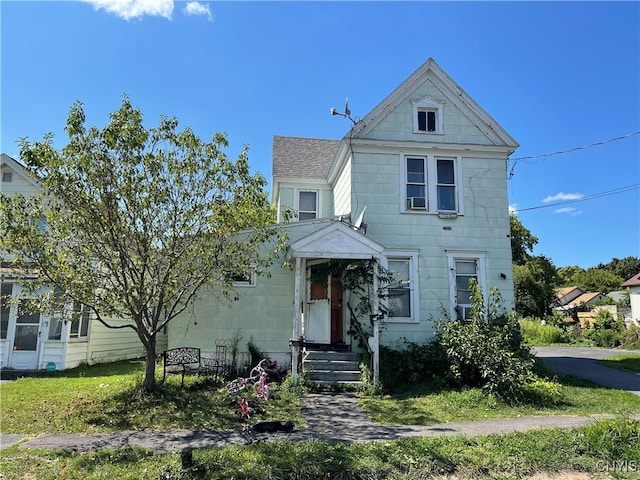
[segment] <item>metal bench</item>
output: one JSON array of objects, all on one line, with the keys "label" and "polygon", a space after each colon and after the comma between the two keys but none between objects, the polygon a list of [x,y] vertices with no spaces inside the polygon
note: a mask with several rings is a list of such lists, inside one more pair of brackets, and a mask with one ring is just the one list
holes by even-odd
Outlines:
[{"label": "metal bench", "polygon": [[163,383],[168,373],[181,374],[181,385],[184,386],[184,375],[189,374],[216,375],[229,373],[231,367],[227,363],[226,359],[227,349],[226,341],[216,341],[216,352],[214,358],[201,357],[201,352],[199,348],[193,347],[179,347],[167,350],[163,354]]}]

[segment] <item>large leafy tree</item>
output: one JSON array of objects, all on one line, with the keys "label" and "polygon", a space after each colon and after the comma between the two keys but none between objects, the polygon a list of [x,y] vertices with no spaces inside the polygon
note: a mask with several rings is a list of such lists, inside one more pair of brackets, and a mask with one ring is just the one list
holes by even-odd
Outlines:
[{"label": "large leafy tree", "polygon": [[60,302],[71,300],[90,309],[98,321],[110,328],[131,328],[136,332],[146,351],[146,372],[143,388],[148,392],[155,388],[156,335],[173,319],[187,309],[204,287],[232,301],[236,296],[232,288],[234,276],[250,274],[250,268],[262,272],[274,261],[286,240],[284,233],[275,226],[276,212],[269,203],[264,176],[250,173],[246,147],[235,161],[229,160],[223,150],[228,144],[224,134],[216,134],[210,142],[201,141],[190,128],[179,130],[176,118],[162,117],[157,127],[147,129],[143,125],[141,112],[125,96],[119,109],[111,114],[109,123],[102,129],[86,126],[83,105],[79,102],[72,106],[65,129],[68,135],[68,144],[60,150],[55,149],[51,134],[34,143],[22,140],[20,157],[41,183],[43,193],[37,198],[3,197],[0,209],[0,249],[9,252],[12,260],[38,277],[29,284],[33,289],[46,284],[63,293]]},{"label": "large leafy tree", "polygon": [[551,260],[543,255],[538,256],[533,256],[522,265],[514,265],[514,285],[516,305],[516,311],[523,316],[531,316],[539,318],[543,318],[551,314],[552,310],[556,303],[556,298],[555,291],[558,284],[558,278],[556,269]]},{"label": "large leafy tree", "polygon": [[534,246],[538,243],[538,238],[531,233],[522,223],[516,215],[512,214],[510,216],[510,233],[512,256],[513,263],[517,265],[523,265],[531,257]]}]

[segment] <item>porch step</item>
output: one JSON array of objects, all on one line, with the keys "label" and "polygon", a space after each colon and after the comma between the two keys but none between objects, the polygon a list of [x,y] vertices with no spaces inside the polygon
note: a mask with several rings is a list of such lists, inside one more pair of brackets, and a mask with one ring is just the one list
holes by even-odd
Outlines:
[{"label": "porch step", "polygon": [[357,384],[361,383],[361,372],[359,368],[360,355],[354,352],[342,351],[308,351],[305,352],[303,359],[303,371],[308,373],[310,380],[320,383],[331,384]]}]

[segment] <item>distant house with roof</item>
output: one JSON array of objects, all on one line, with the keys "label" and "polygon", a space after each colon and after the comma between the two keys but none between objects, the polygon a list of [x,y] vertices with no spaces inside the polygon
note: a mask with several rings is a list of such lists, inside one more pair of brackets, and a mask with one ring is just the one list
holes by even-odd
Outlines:
[{"label": "distant house with roof", "polygon": [[626,288],[629,292],[631,311],[631,315],[630,319],[633,324],[640,326],[640,272],[624,282],[622,286]]}]

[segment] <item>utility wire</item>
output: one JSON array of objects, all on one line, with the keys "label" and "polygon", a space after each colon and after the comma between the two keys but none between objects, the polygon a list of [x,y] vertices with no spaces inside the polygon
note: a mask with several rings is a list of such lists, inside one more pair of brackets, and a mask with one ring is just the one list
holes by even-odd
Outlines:
[{"label": "utility wire", "polygon": [[582,197],[580,198],[551,203],[550,204],[531,207],[521,209],[517,209],[517,212],[527,211],[545,208],[549,208],[574,203],[595,199],[627,192],[640,188],[640,183],[623,187]]},{"label": "utility wire", "polygon": [[548,157],[556,155],[564,154],[580,150],[588,149],[594,147],[603,145],[632,137],[636,135],[640,134],[640,130],[632,133],[602,141],[587,145],[575,147],[567,149],[549,153],[514,158],[509,160],[514,163],[513,164],[509,174],[509,178],[513,178],[515,168],[520,161],[525,160],[529,160]]}]

